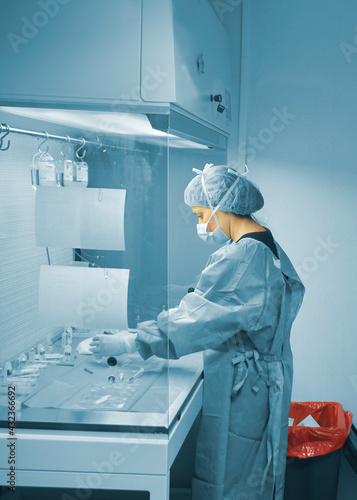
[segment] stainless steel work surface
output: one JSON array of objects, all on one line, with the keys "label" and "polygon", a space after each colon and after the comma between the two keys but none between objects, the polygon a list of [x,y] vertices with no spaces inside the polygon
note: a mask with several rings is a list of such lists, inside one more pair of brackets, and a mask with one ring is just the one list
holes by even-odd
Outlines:
[{"label": "stainless steel work surface", "polygon": [[[183,407],[202,377],[202,355],[199,353],[168,361],[154,357],[144,361],[138,353],[117,357],[117,365],[111,368],[104,358],[101,363],[97,363],[93,356],[78,355],[71,366],[52,364],[43,369],[30,393],[17,395],[16,427],[21,428],[71,429],[114,430],[129,432],[158,432],[167,433],[174,421],[179,418]],[[6,428],[8,415],[7,395],[3,393],[0,397],[0,425]]]}]

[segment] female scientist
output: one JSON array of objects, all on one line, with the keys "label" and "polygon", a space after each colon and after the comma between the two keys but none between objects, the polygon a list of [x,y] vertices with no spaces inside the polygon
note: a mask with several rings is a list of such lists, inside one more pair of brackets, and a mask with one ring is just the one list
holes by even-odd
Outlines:
[{"label": "female scientist", "polygon": [[169,350],[171,359],[202,350],[204,355],[204,390],[203,411],[198,436],[192,494],[193,500],[283,500],[284,481],[293,368],[289,337],[292,324],[302,303],[304,288],[288,257],[273,238],[271,232],[257,223],[250,215],[262,208],[264,201],[259,189],[243,176],[225,166],[206,166],[188,185],[184,194],[185,203],[189,205],[198,218],[197,233],[204,241],[223,245],[211,255],[194,291],[184,296],[178,307],[159,313],[157,320],[139,323],[136,334],[95,336],[91,344],[91,351],[104,355],[118,355],[137,350],[145,360],[153,355],[166,358]]}]

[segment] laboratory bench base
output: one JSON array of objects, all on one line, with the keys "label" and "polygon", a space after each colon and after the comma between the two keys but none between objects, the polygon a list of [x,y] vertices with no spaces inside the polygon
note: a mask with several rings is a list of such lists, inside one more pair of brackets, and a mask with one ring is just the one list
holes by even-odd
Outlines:
[{"label": "laboratory bench base", "polygon": [[[201,370],[192,387],[189,397],[181,408],[177,407],[175,412],[177,416],[167,433],[133,432],[107,432],[83,430],[16,429],[16,445],[18,456],[16,466],[16,487],[55,488],[69,488],[75,490],[75,495],[61,496],[61,500],[79,500],[96,497],[91,495],[95,490],[136,491],[147,492],[149,500],[170,500],[170,469],[189,432],[201,410],[202,405],[203,383]],[[6,493],[9,468],[3,456],[0,466],[0,485],[4,485],[1,492]],[[0,429],[0,443],[3,450],[9,437],[5,429]],[[12,500],[17,497],[10,491]],[[131,500],[129,494],[123,498]],[[106,497],[102,493],[101,500]]]},{"label": "laboratory bench base", "polygon": [[[26,443],[26,447],[32,451],[16,472],[16,487],[75,488],[76,495],[61,496],[61,500],[80,500],[93,497],[88,494],[95,490],[143,491],[149,493],[148,500],[170,500],[170,469],[202,406],[203,381],[201,381],[183,411],[181,417],[167,435],[141,434],[132,435],[117,433],[112,433],[56,431],[23,430],[16,433],[18,442]],[[59,470],[57,455],[65,456],[66,449],[75,449],[78,457],[82,456],[86,471],[66,470],[66,461],[62,459],[62,470]],[[0,484],[4,485],[2,491],[6,489],[8,469],[2,468],[0,472]],[[42,463],[37,461],[39,444],[49,470]],[[89,457],[94,447],[96,455]],[[36,463],[41,464],[41,470],[36,468]],[[13,494],[10,498],[15,499],[14,493],[8,492]],[[128,451],[122,453],[122,448]],[[132,497],[125,496],[128,500]],[[106,498],[102,494],[101,499]]]}]

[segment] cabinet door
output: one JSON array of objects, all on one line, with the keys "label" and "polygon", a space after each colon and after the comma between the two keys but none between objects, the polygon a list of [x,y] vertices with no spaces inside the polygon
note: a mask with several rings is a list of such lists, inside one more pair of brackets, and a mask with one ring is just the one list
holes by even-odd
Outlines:
[{"label": "cabinet door", "polygon": [[[230,65],[231,49],[227,33],[207,0],[196,1],[186,0],[173,0],[174,36],[175,44],[176,83],[177,104],[181,107],[219,127],[225,130],[229,130],[231,125],[230,114],[230,101],[232,77]],[[223,113],[217,112],[218,102],[211,102],[210,97],[210,95],[222,94],[222,103],[226,108]]]},{"label": "cabinet door", "polygon": [[118,99],[136,101],[140,100],[140,55],[141,33],[141,0],[18,0],[3,2],[1,6],[0,27],[1,38],[0,47],[0,99],[2,103],[12,102],[20,104],[29,102],[52,103],[109,103]]}]

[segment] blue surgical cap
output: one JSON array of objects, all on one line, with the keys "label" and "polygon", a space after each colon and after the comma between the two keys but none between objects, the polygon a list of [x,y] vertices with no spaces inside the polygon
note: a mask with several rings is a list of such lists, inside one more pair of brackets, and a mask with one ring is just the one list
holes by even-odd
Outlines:
[{"label": "blue surgical cap", "polygon": [[224,196],[238,178],[237,182],[228,196],[219,207],[219,210],[226,212],[234,213],[238,215],[247,215],[255,212],[261,209],[264,204],[264,199],[258,187],[243,175],[225,165],[206,165],[203,171],[197,174],[190,182],[186,188],[184,194],[184,202],[191,207],[196,206],[210,207],[203,186],[201,176],[204,176],[204,181],[211,205],[213,208],[217,207]]}]

